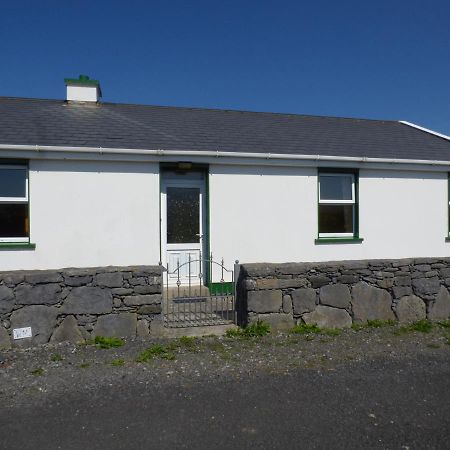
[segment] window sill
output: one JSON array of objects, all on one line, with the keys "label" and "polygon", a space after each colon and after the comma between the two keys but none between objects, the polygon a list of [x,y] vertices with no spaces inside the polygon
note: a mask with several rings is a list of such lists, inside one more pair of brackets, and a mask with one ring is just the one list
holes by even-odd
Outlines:
[{"label": "window sill", "polygon": [[341,238],[335,237],[337,238],[319,238],[314,241],[316,245],[319,244],[340,244],[338,243],[347,244],[354,244],[363,242],[363,238],[355,238],[357,237],[349,238]]},{"label": "window sill", "polygon": [[12,242],[3,242],[1,243],[0,244],[0,251],[5,250],[33,250],[36,248],[36,244],[32,243],[22,242],[24,243],[18,242],[14,243]]}]

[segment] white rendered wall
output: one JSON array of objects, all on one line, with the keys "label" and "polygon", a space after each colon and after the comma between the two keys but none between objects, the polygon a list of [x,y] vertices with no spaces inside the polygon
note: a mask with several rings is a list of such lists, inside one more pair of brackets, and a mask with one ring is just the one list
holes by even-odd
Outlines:
[{"label": "white rendered wall", "polygon": [[367,170],[360,170],[359,186],[360,208],[360,236],[365,240],[359,244],[314,244],[318,232],[317,217],[317,169],[303,168],[245,167],[210,165],[210,212],[211,250],[216,257],[224,257],[226,264],[231,265],[235,259],[245,262],[286,262],[392,258],[450,256],[450,243],[444,242],[447,235],[447,173],[438,173]]},{"label": "white rendered wall", "polygon": [[159,165],[150,163],[91,162],[31,160],[29,165],[30,189],[30,230],[31,242],[36,244],[36,250],[0,250],[0,270],[33,269],[45,269],[69,267],[87,267],[117,265],[136,265],[157,264],[160,258],[159,229]]}]

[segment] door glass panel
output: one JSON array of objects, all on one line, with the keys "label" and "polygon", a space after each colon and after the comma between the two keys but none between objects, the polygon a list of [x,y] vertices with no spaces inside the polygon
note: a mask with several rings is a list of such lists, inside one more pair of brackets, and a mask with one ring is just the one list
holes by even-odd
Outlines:
[{"label": "door glass panel", "polygon": [[167,190],[167,244],[190,243],[196,243],[200,242],[199,234],[200,230],[200,188],[168,187]]}]

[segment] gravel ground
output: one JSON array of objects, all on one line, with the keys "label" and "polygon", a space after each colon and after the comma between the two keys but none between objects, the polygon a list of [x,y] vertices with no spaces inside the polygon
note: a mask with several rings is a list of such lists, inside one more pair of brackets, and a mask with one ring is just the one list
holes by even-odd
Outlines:
[{"label": "gravel ground", "polygon": [[[258,375],[288,374],[299,370],[318,371],[324,373],[380,359],[396,362],[406,358],[411,361],[427,357],[448,361],[450,357],[450,329],[436,325],[428,333],[409,330],[396,325],[377,328],[349,329],[336,336],[323,333],[291,334],[271,334],[262,338],[222,337],[212,336],[200,338],[128,340],[119,348],[101,349],[93,345],[73,345],[69,344],[49,345],[34,349],[0,351],[0,397],[3,408],[16,408],[22,404],[31,407],[71,393],[95,394],[100,387],[110,387],[132,380],[134,385],[150,386],[155,387],[168,384],[183,385],[200,381],[214,381],[222,378],[228,381],[240,381]],[[141,352],[155,344],[163,347],[162,353],[146,362],[136,362]]]}]

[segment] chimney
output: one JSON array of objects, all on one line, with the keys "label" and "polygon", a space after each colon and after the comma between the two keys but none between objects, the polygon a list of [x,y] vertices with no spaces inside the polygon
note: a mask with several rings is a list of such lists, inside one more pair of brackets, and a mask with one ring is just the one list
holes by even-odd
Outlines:
[{"label": "chimney", "polygon": [[72,79],[68,78],[64,79],[67,89],[67,95],[66,100],[76,102],[98,102],[102,95],[99,81],[90,79],[88,75],[80,75],[78,79]]}]

